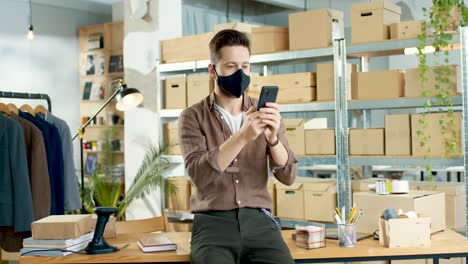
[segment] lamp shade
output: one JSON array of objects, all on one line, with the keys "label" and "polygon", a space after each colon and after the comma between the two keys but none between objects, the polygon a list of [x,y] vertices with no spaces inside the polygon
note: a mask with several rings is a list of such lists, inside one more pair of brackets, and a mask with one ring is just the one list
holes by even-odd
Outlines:
[{"label": "lamp shade", "polygon": [[124,88],[121,92],[116,95],[117,104],[116,105],[117,110],[121,111],[125,111],[133,108],[137,106],[142,103],[143,99],[143,95],[142,94],[138,89],[134,88]]}]

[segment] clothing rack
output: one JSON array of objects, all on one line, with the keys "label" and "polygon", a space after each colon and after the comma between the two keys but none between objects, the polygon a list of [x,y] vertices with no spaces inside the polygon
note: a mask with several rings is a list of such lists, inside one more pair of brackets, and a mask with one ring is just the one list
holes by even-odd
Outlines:
[{"label": "clothing rack", "polygon": [[47,94],[26,93],[10,92],[8,92],[0,91],[0,98],[5,98],[24,99],[31,99],[46,100],[48,105],[48,111],[51,112],[52,112],[52,106],[50,98]]}]

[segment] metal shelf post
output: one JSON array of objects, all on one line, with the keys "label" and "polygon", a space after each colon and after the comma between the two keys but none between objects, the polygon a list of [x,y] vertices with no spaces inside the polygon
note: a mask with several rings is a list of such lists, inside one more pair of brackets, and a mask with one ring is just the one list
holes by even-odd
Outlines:
[{"label": "metal shelf post", "polygon": [[465,236],[468,237],[468,181],[468,159],[467,155],[468,151],[468,143],[467,139],[468,127],[468,117],[467,119],[468,111],[468,68],[467,70],[468,62],[468,25],[460,26],[461,58],[462,79],[463,107],[463,136],[464,134],[463,143],[463,152],[465,185],[465,196],[466,202],[465,215],[466,219],[465,232]]}]

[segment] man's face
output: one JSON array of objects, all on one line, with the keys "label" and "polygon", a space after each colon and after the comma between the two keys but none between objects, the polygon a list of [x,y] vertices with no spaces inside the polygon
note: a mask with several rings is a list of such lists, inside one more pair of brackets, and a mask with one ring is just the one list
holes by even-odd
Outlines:
[{"label": "man's face", "polygon": [[216,64],[216,69],[217,73],[221,76],[228,76],[240,69],[242,69],[246,75],[250,75],[250,62],[249,64],[250,56],[249,51],[246,47],[242,46],[226,46],[222,48],[221,47],[219,60]]}]

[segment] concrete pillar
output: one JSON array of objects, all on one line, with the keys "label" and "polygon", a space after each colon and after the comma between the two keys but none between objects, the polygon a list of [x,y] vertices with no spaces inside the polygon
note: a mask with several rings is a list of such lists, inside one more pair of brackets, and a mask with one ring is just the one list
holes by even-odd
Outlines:
[{"label": "concrete pillar", "polygon": [[[131,1],[124,0],[124,59],[125,79],[130,87],[138,88],[144,95],[143,107],[125,112],[125,180],[126,190],[130,186],[150,146],[157,146],[159,142],[159,136],[160,126],[158,112],[160,82],[155,71],[156,63],[160,56],[160,40],[182,36],[182,0],[176,0],[167,1],[161,0],[151,0],[147,2],[147,13],[142,19],[132,17],[131,10]],[[155,190],[144,198],[134,201],[127,210],[126,215],[127,219],[141,219],[161,215],[160,190]]]}]

